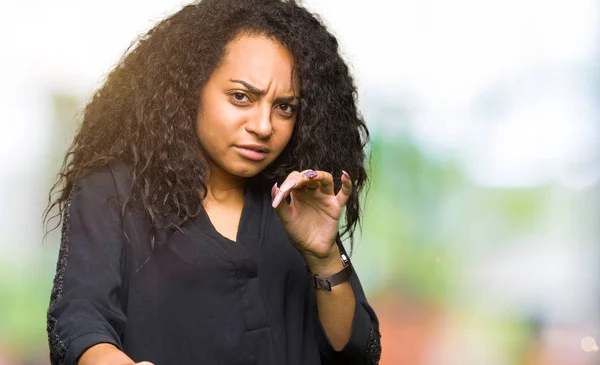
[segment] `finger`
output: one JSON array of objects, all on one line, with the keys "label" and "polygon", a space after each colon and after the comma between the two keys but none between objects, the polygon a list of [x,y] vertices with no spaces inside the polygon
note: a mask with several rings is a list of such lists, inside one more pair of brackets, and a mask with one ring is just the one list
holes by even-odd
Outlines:
[{"label": "finger", "polygon": [[319,182],[320,184],[321,191],[325,194],[330,195],[334,195],[334,186],[333,177],[329,172],[323,171],[317,171],[318,175],[314,180]]},{"label": "finger", "polygon": [[290,190],[298,185],[298,184],[302,179],[301,173],[297,171],[293,171],[295,172],[290,173],[281,186],[280,189],[281,192],[286,193]]},{"label": "finger", "polygon": [[282,184],[281,189],[286,192],[292,189],[297,190],[306,187],[313,189],[321,188],[326,193],[333,194],[333,177],[328,172],[317,170],[308,169],[301,172],[295,172],[289,175],[287,181]]},{"label": "finger", "polygon": [[311,169],[301,171],[300,176],[300,181],[294,188],[294,190],[298,190],[304,187],[310,190],[315,190],[320,188],[321,182],[318,180],[319,176],[318,171],[313,170]]},{"label": "finger", "polygon": [[[310,190],[314,190],[320,188],[321,184],[321,182],[319,181],[310,180],[306,182],[305,182],[300,186],[305,187]],[[296,187],[295,189],[297,189]]]},{"label": "finger", "polygon": [[[273,208],[277,208],[281,202],[287,194],[287,191],[284,191],[283,188],[283,183],[281,187],[282,188],[276,188],[275,193],[275,195],[273,199],[272,206]],[[289,183],[288,185],[288,189],[292,189],[289,187]],[[287,179],[286,182],[288,182]]]},{"label": "finger", "polygon": [[285,181],[282,184],[279,191],[273,200],[273,207],[276,208],[282,200],[288,196],[291,190],[299,190],[305,187],[307,187],[314,190],[320,187],[324,193],[334,195],[333,184],[333,178],[329,173],[322,171],[317,171],[310,169],[302,172],[295,171],[289,174]]},{"label": "finger", "polygon": [[[286,222],[289,221],[290,211],[289,212],[290,208],[289,205],[285,202],[282,204],[280,204],[282,200],[278,200],[276,206],[274,205],[275,210],[279,217],[279,218],[282,222]],[[280,193],[280,190],[277,186],[276,188],[273,195],[276,195]]]},{"label": "finger", "polygon": [[277,208],[281,201],[287,196],[289,191],[296,186],[301,179],[301,175],[299,171],[295,171],[290,173],[286,179],[279,188],[273,200],[272,205],[273,208]]},{"label": "finger", "polygon": [[334,195],[334,189],[333,178],[331,174],[325,171],[315,170],[307,170],[301,174],[303,180],[295,186],[298,188],[301,186],[308,186],[312,188],[320,188],[323,193],[330,195]]},{"label": "finger", "polygon": [[336,197],[341,206],[345,206],[347,203],[352,193],[352,181],[349,174],[346,171],[342,170],[342,174],[341,178],[342,186]]}]

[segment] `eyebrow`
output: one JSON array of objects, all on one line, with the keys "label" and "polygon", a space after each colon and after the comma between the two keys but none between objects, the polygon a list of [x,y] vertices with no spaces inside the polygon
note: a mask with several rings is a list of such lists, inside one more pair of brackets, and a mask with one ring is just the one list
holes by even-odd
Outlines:
[{"label": "eyebrow", "polygon": [[[257,95],[262,96],[266,95],[266,91],[260,89],[242,80],[234,79],[230,79],[231,82],[238,83],[242,85],[246,88],[247,88],[250,93]],[[277,98],[276,101],[279,102],[284,103],[288,103],[295,100],[299,100],[299,97],[298,97],[294,95],[293,96]]]}]

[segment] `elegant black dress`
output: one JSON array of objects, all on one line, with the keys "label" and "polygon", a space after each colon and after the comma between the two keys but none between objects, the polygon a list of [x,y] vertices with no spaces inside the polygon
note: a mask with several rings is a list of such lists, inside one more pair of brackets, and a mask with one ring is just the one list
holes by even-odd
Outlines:
[{"label": "elegant black dress", "polygon": [[205,212],[201,217],[169,235],[158,235],[153,246],[149,221],[133,207],[121,217],[121,206],[128,193],[130,174],[126,166],[118,165],[96,171],[79,180],[72,192],[64,217],[61,246],[48,313],[48,332],[52,365],[75,364],[82,352],[97,343],[112,343],[136,361],[148,360],[158,365],[208,364],[215,365],[377,364],[381,348],[377,317],[367,301],[356,273],[351,279],[356,301],[351,339],[339,353],[332,348],[319,321],[314,290],[309,283],[302,258],[289,242],[285,231],[272,207],[270,194],[247,187],[236,243],[216,231]]}]

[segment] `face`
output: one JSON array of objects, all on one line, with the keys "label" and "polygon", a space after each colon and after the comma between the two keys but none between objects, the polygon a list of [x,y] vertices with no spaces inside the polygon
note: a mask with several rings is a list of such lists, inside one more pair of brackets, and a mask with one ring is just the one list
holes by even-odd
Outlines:
[{"label": "face", "polygon": [[197,134],[211,164],[211,175],[217,174],[234,179],[252,177],[264,169],[279,156],[289,141],[295,124],[299,96],[293,93],[300,88],[296,80],[292,85],[293,58],[291,54],[281,45],[267,38],[259,36],[242,36],[228,44],[225,58],[209,78],[202,93],[196,129]]}]

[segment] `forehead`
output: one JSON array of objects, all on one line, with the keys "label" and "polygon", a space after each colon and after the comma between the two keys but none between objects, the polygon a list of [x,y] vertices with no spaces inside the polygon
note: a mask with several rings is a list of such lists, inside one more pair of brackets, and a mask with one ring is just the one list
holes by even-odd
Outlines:
[{"label": "forehead", "polygon": [[[228,79],[232,78],[245,80],[260,88],[265,88],[272,84],[276,84],[278,89],[291,92],[293,88],[291,84],[294,66],[294,59],[290,52],[283,46],[279,43],[267,37],[258,35],[243,35],[232,40],[227,46],[225,55],[223,61],[220,66],[215,72],[220,76]],[[298,83],[296,75],[294,75],[294,90],[298,90]]]}]

